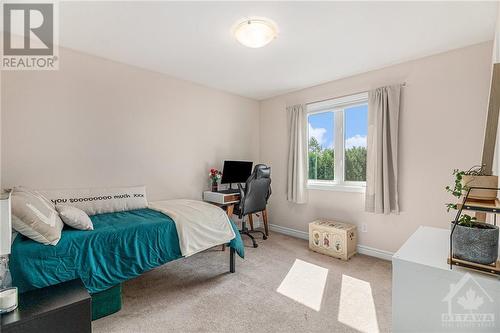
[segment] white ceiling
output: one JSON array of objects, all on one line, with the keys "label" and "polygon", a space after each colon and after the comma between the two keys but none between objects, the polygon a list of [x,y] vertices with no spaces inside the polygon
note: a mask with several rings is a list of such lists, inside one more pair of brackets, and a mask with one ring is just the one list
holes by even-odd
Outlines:
[{"label": "white ceiling", "polygon": [[[159,72],[256,99],[262,99],[393,64],[493,39],[497,4],[493,2],[418,2],[230,2],[135,2],[63,2],[60,6],[60,45]],[[245,16],[264,16],[276,21],[280,31],[278,38],[262,49],[246,48],[235,41],[230,31],[235,22]]]}]

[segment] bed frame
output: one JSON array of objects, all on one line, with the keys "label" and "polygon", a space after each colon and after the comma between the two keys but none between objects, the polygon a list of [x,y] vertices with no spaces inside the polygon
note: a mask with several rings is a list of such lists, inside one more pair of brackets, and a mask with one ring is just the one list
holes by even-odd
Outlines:
[{"label": "bed frame", "polygon": [[235,273],[235,250],[234,248],[230,248],[230,273]]}]

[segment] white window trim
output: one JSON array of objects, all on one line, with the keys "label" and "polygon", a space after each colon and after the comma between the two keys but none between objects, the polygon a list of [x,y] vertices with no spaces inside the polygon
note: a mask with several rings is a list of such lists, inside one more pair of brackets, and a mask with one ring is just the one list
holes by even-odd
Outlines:
[{"label": "white window trim", "polygon": [[368,98],[368,93],[367,92],[341,97],[332,99],[319,102],[311,103],[307,104],[307,113],[316,113],[322,111],[326,111],[337,108],[340,106],[343,108],[352,104],[361,104],[365,102]]},{"label": "white window trim", "polygon": [[349,183],[359,183],[357,182],[348,182],[341,184],[331,181],[308,180],[307,188],[311,190],[325,190],[329,191],[350,192],[365,193],[366,187],[365,182],[359,182],[360,184],[346,184]]},{"label": "white window trim", "polygon": [[[348,192],[360,192],[364,193],[366,188],[366,182],[348,181],[344,181],[345,152],[344,147],[345,142],[344,133],[345,123],[343,110],[350,107],[367,103],[368,97],[367,92],[342,97],[310,104],[307,105],[307,116],[318,113],[327,112],[334,112],[334,123],[335,145],[334,149],[336,153],[335,156],[335,180],[331,181],[319,180],[307,180],[307,188],[314,190],[326,190]],[[309,127],[307,124],[307,141],[309,137]],[[309,168],[309,163],[306,164]]]}]

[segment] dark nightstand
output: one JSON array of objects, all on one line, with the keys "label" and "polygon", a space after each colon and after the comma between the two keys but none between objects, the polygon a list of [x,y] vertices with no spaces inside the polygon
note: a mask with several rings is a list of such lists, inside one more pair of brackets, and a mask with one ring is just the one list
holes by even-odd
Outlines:
[{"label": "dark nightstand", "polygon": [[1,325],[0,332],[5,333],[9,333],[20,332],[24,333],[37,332],[69,332],[76,333],[91,332],[91,297],[80,280],[73,280],[71,281],[48,287],[34,290],[19,295],[19,305],[17,309],[1,316]]}]

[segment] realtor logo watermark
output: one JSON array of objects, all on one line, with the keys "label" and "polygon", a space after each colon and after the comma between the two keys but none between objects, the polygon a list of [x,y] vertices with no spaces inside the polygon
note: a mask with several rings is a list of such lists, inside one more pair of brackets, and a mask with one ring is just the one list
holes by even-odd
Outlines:
[{"label": "realtor logo watermark", "polygon": [[57,2],[19,2],[3,3],[2,7],[3,29],[3,35],[1,67],[2,70],[58,70],[58,17]]},{"label": "realtor logo watermark", "polygon": [[448,294],[441,300],[447,303],[448,307],[447,313],[442,313],[441,318],[443,327],[461,329],[487,328],[491,328],[495,327],[495,313],[491,310],[495,308],[495,301],[474,278],[471,274],[467,273],[455,284],[450,284],[450,288]]}]

